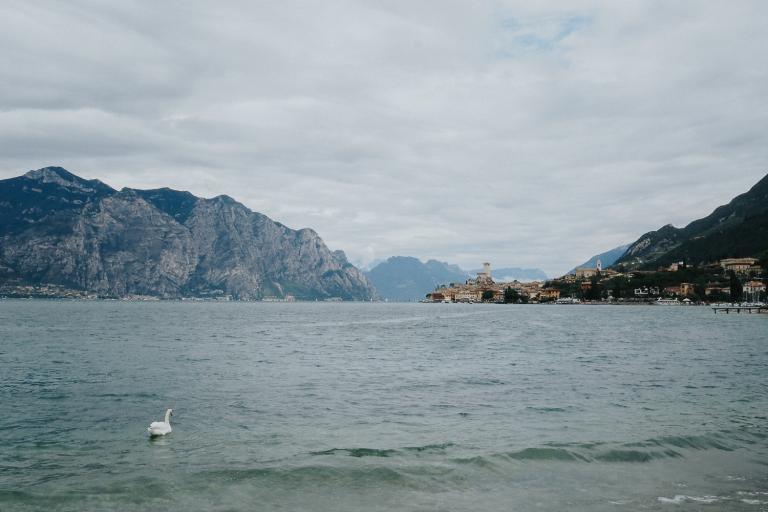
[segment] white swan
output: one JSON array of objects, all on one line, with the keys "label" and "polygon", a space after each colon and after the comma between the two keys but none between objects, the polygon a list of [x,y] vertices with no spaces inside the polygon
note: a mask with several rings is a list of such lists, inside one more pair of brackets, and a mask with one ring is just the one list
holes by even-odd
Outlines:
[{"label": "white swan", "polygon": [[170,423],[170,417],[172,414],[172,409],[167,409],[165,416],[165,420],[162,422],[152,422],[147,429],[149,433],[152,437],[165,435],[171,433],[172,429]]}]

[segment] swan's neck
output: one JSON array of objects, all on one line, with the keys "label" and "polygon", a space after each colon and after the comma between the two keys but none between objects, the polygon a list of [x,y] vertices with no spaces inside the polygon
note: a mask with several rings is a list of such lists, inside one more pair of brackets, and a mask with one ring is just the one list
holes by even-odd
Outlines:
[{"label": "swan's neck", "polygon": [[166,424],[170,424],[170,421],[171,409],[168,409],[165,414],[165,422]]}]

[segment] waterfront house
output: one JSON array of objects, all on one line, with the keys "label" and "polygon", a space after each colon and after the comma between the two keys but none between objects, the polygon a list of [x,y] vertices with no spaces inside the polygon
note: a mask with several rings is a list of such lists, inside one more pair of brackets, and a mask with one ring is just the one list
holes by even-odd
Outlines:
[{"label": "waterfront house", "polygon": [[687,296],[692,296],[695,294],[694,285],[693,283],[682,283],[677,286],[665,287],[664,292],[669,295],[675,295],[684,297]]},{"label": "waterfront house", "polygon": [[556,288],[542,288],[539,293],[539,298],[541,299],[556,300],[560,298],[560,290]]},{"label": "waterfront house", "polygon": [[762,281],[753,280],[744,284],[743,287],[744,294],[747,299],[754,302],[759,300],[765,297],[766,286]]}]

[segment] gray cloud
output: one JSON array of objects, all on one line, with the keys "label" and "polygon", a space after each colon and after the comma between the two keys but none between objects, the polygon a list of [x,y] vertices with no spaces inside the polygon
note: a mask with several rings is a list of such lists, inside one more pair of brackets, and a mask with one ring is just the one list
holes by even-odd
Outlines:
[{"label": "gray cloud", "polygon": [[472,267],[487,259],[499,265],[537,266],[554,275],[595,254],[670,222],[680,225],[705,214],[755,182],[766,173],[768,104],[766,6],[763,2],[422,2],[190,2],[10,2],[0,7],[0,177],[10,177],[29,169],[55,164],[117,186],[182,188],[206,196],[225,193],[292,227],[313,226],[332,248],[342,248],[358,264],[397,254],[434,257]]}]

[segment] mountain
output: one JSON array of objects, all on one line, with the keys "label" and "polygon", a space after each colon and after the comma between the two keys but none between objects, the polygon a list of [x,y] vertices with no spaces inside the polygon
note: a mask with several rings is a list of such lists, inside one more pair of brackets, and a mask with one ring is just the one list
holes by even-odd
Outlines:
[{"label": "mountain", "polygon": [[466,273],[457,266],[434,260],[430,260],[425,263],[414,257],[393,256],[373,268],[365,274],[373,284],[381,297],[391,301],[410,301],[423,299],[428,292],[434,290],[436,286],[453,282],[463,283],[468,277]]},{"label": "mountain", "polygon": [[630,246],[630,244],[626,244],[596,255],[592,257],[584,263],[569,271],[568,273],[571,274],[575,273],[576,268],[584,267],[593,268],[595,267],[598,259],[600,260],[603,267],[606,268],[614,264],[626,251]]},{"label": "mountain", "polygon": [[207,199],[167,188],[152,190],[114,189],[98,180],[85,180],[59,167],[46,167],[15,178],[0,180],[0,283],[24,285],[50,284],[88,291],[105,297],[118,297],[133,294],[170,298],[185,296],[212,297],[226,295],[239,299],[258,299],[267,296],[283,297],[289,294],[301,299],[340,297],[347,300],[369,299],[376,292],[363,274],[346,260],[343,252],[329,250],[312,229],[293,230],[249,209],[228,196]]},{"label": "mountain", "polygon": [[677,228],[671,225],[664,226],[658,230],[646,233],[630,246],[616,264],[623,264],[631,268],[653,268],[681,261],[698,265],[710,263],[728,257],[765,256],[768,252],[768,174],[747,192],[736,197],[727,204],[716,208],[710,215],[692,222],[683,228]]},{"label": "mountain", "polygon": [[[501,267],[503,268],[492,268],[492,278],[498,282],[505,282],[517,280],[522,282],[542,280],[543,281],[548,280],[546,275],[541,269],[535,268]],[[482,269],[478,269],[467,272],[473,277],[483,270]]]}]

